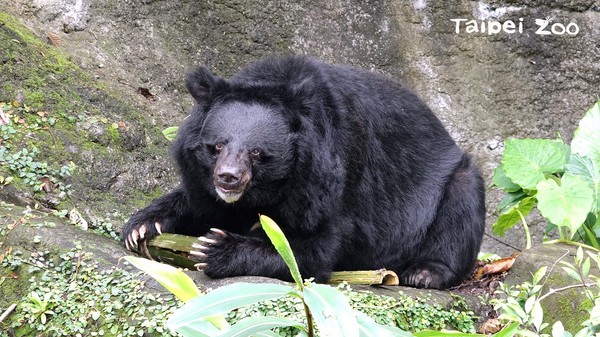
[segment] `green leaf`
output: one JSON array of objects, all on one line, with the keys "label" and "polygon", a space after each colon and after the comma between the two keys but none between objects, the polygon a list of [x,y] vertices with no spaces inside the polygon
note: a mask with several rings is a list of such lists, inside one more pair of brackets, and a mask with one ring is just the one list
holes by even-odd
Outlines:
[{"label": "green leaf", "polygon": [[583,260],[583,250],[581,246],[579,246],[576,253],[575,261],[577,265],[580,265],[582,260]]},{"label": "green leaf", "polygon": [[182,271],[172,266],[146,259],[132,256],[126,256],[124,259],[139,269],[145,272],[171,292],[177,297],[184,302],[186,302],[201,295],[193,280]]},{"label": "green leaf", "polygon": [[508,229],[512,227],[518,223],[532,210],[535,205],[535,198],[531,197],[528,197],[521,200],[515,205],[511,207],[499,216],[496,222],[492,226],[493,231],[495,235],[503,236]]},{"label": "green leaf", "polygon": [[589,109],[584,117],[579,121],[579,126],[575,132],[571,145],[572,151],[582,156],[588,156],[598,169],[600,166],[600,101],[598,101]]},{"label": "green leaf", "polygon": [[359,333],[358,324],[354,313],[349,303],[347,298],[336,289],[330,286],[318,284],[311,284],[305,288],[303,293],[305,302],[310,309],[321,336],[331,336],[358,337]]},{"label": "green leaf", "polygon": [[356,311],[356,317],[359,327],[359,337],[412,337],[413,334],[403,331],[396,327],[381,325],[375,322],[372,318],[365,314],[359,311]]},{"label": "green leaf", "polygon": [[292,276],[298,286],[301,290],[303,287],[303,281],[295,258],[288,241],[279,226],[270,218],[264,215],[260,215],[259,219],[262,227],[274,246],[289,268]]},{"label": "green leaf", "polygon": [[547,271],[548,267],[547,266],[543,266],[536,271],[533,276],[533,283],[534,285],[539,283],[545,275]]},{"label": "green leaf", "polygon": [[564,167],[568,158],[570,150],[568,146],[561,141],[556,140],[536,139],[512,139],[506,141],[504,154],[502,160],[502,165],[508,178],[516,184],[527,190],[533,190],[540,181],[544,180],[546,175],[564,171]]},{"label": "green leaf", "polygon": [[541,331],[544,316],[544,312],[542,307],[539,301],[535,301],[535,302],[530,313],[531,317],[532,324],[533,324],[537,331]]},{"label": "green leaf", "polygon": [[[192,324],[178,328],[176,331],[184,337],[210,337],[215,335],[219,333],[219,330],[213,326],[213,325],[206,321],[196,322],[198,323],[202,323],[202,325],[198,324]],[[211,333],[207,333],[208,330]]]},{"label": "green leaf", "polygon": [[501,200],[496,209],[496,211],[498,211],[502,213],[506,212],[508,209],[516,205],[528,195],[521,189],[521,190],[514,192],[510,192]]},{"label": "green leaf", "polygon": [[422,330],[424,331],[415,332],[414,335],[416,337],[450,337],[455,336],[472,337],[470,336],[477,337],[483,337],[487,335],[483,334],[473,334],[465,333],[457,331],[444,331],[426,330]]},{"label": "green leaf", "polygon": [[562,267],[561,267],[571,278],[577,281],[582,282],[581,277],[577,271],[571,268],[564,266]]},{"label": "green leaf", "polygon": [[284,296],[295,291],[293,287],[287,285],[271,284],[262,284],[236,283],[230,285],[224,286],[214,290],[205,295],[192,299],[174,313],[169,319],[167,323],[167,327],[174,330],[199,320],[220,315],[228,312],[234,309],[266,300]]},{"label": "green leaf", "polygon": [[569,332],[564,330],[564,327],[561,321],[558,321],[554,323],[552,327],[552,337],[572,337],[572,334]]},{"label": "green leaf", "polygon": [[221,337],[237,337],[256,336],[260,333],[274,328],[292,326],[301,329],[305,328],[299,323],[290,319],[274,317],[249,317],[241,320],[237,323],[216,336]]},{"label": "green leaf", "polygon": [[497,167],[494,171],[492,180],[494,185],[495,186],[507,192],[516,192],[521,190],[521,186],[516,184],[506,176],[506,173],[502,165]]},{"label": "green leaf", "polygon": [[554,179],[549,179],[541,181],[537,186],[538,191],[536,196],[538,200],[538,208],[541,214],[552,223],[560,227],[565,227],[569,228],[571,237],[576,233],[586,219],[588,214],[592,210],[593,196],[593,190],[585,181],[577,176],[570,175],[566,175],[562,177],[560,186]]},{"label": "green leaf", "polygon": [[600,211],[600,166],[596,164],[588,157],[583,157],[578,154],[572,154],[566,166],[566,172],[570,175],[576,175],[586,181],[593,190],[593,196],[595,201],[593,205],[593,211],[596,212]]},{"label": "green leaf", "polygon": [[589,256],[588,258],[586,258],[582,264],[581,268],[581,272],[583,276],[583,277],[587,277],[589,274],[591,264]]},{"label": "green leaf", "polygon": [[162,131],[163,135],[167,140],[171,141],[176,137],[177,133],[179,127],[175,126],[171,127],[169,127],[167,128]]},{"label": "green leaf", "polygon": [[529,297],[526,301],[524,305],[524,308],[525,312],[529,314],[531,311],[533,307],[536,302],[536,295]]}]

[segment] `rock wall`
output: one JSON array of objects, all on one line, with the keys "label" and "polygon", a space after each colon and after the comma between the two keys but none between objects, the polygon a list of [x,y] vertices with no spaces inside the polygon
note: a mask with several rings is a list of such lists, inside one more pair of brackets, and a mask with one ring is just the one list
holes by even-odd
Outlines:
[{"label": "rock wall", "polygon": [[[197,65],[207,65],[220,75],[229,76],[241,65],[267,55],[280,54],[308,54],[333,62],[352,64],[400,78],[423,98],[444,122],[461,146],[475,155],[488,182],[501,154],[506,137],[561,137],[569,141],[580,117],[599,98],[600,78],[600,2],[592,0],[552,1],[454,1],[450,2],[419,0],[356,1],[352,0],[299,1],[181,0],[166,1],[138,0],[0,0],[1,8],[16,16],[44,40],[50,35],[61,41],[57,48],[64,49],[81,68],[137,103],[155,126],[162,127],[181,123],[192,102],[185,92],[182,79],[185,73]],[[467,32],[468,20],[475,20],[479,31],[482,23],[513,21],[500,33]],[[513,250],[488,239],[482,249],[501,253]],[[547,20],[549,35],[538,34],[536,20]],[[488,208],[492,211],[500,195],[492,190],[488,195]],[[521,247],[523,235],[517,229],[509,240]],[[537,241],[541,240],[542,225],[537,227]]]}]

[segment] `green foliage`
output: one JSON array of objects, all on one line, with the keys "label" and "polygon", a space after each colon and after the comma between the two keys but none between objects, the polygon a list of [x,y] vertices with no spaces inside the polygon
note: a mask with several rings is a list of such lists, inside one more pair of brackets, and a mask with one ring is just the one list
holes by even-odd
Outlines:
[{"label": "green foliage", "polygon": [[474,321],[475,321],[474,313],[467,309],[463,299],[457,298],[450,307],[443,307],[438,304],[432,304],[428,303],[428,298],[414,298],[400,293],[398,298],[383,296],[379,296],[369,292],[354,292],[348,285],[341,285],[337,288],[340,289],[344,295],[348,297],[351,305],[354,309],[364,313],[373,318],[378,324],[396,326],[405,331],[439,330],[451,328],[459,331],[463,333],[475,333]]},{"label": "green foliage", "polygon": [[[272,220],[265,216],[259,216],[262,226],[288,265],[297,282],[296,286],[272,284],[252,284],[238,283],[222,287],[205,295],[188,299],[183,307],[179,309],[172,315],[167,323],[167,327],[185,336],[278,336],[271,329],[292,326],[294,330],[278,330],[286,335],[291,332],[295,335],[315,336],[315,328],[322,336],[410,336],[413,335],[396,328],[388,310],[383,311],[389,325],[381,325],[363,313],[354,311],[350,303],[354,302],[367,303],[362,299],[350,299],[337,289],[326,285],[316,284],[310,281],[302,282],[292,251],[282,231]],[[190,281],[183,281],[188,278],[183,272],[171,267],[161,268],[160,272],[156,272],[158,267],[152,261],[136,258],[127,258],[137,266],[140,266],[170,290],[178,294],[187,293],[197,294],[194,290],[190,290]],[[247,317],[236,320],[230,325],[216,325],[210,319],[219,318],[223,315],[260,302],[264,307],[270,305],[271,311],[266,311],[264,316]],[[287,307],[297,310],[305,309],[305,321],[292,316],[284,317],[274,317],[279,301],[291,298],[297,300]],[[384,309],[392,309],[379,306],[366,306],[365,311]],[[424,302],[415,302],[407,305],[414,309]],[[469,317],[471,325],[467,329],[472,330],[472,317]],[[418,317],[424,321],[432,317]],[[462,332],[463,337],[469,335]]]},{"label": "green foliage", "polygon": [[570,241],[576,236],[588,244],[600,249],[598,238],[600,232],[600,160],[600,100],[581,119],[570,148],[560,140],[530,139],[507,139],[501,165],[494,171],[493,184],[508,193],[498,206],[499,216],[492,230],[498,235],[503,235],[507,229],[521,222],[525,228],[529,249],[531,242],[525,217],[535,206],[549,223],[551,228],[557,228],[561,239]]},{"label": "green foliage", "polygon": [[16,152],[11,151],[6,147],[0,147],[0,165],[7,169],[13,176],[21,179],[27,185],[31,186],[35,192],[40,191],[44,188],[45,183],[44,178],[47,178],[49,183],[55,186],[59,186],[62,192],[68,193],[70,186],[61,183],[59,179],[63,179],[71,175],[75,167],[72,162],[67,165],[62,166],[58,169],[51,168],[47,162],[40,162],[35,160],[39,153],[38,149],[35,146],[30,149],[24,148]]},{"label": "green foliage", "polygon": [[[29,335],[42,336],[142,336],[145,332],[165,336],[171,335],[164,327],[167,318],[179,304],[172,296],[150,294],[144,291],[145,284],[138,275],[114,268],[100,271],[92,255],[83,252],[79,246],[60,255],[57,260],[50,259],[50,252],[37,252],[26,258],[21,253],[15,252],[4,257],[2,267],[17,271],[25,266],[29,275],[30,292],[19,304],[16,310],[3,324],[14,328],[17,336]],[[0,330],[0,337],[8,336],[8,332]]]},{"label": "green foliage", "polygon": [[[576,255],[574,264],[566,261],[559,261],[562,268],[576,283],[559,288],[550,288],[544,287],[547,278],[548,268],[543,266],[533,274],[531,282],[526,282],[520,285],[510,286],[501,283],[498,292],[504,297],[492,300],[492,304],[501,314],[499,318],[511,326],[514,332],[522,336],[559,337],[574,337],[595,336],[600,323],[600,277],[590,274],[591,262],[595,263],[596,267],[600,268],[600,254],[590,252],[586,258],[580,246]],[[575,333],[565,331],[562,322],[558,321],[551,326],[551,335],[546,332],[550,324],[544,320],[544,310],[541,303],[547,297],[573,288],[580,289],[595,304],[590,311],[589,319],[583,323],[583,328]],[[587,283],[590,278],[595,283]]]},{"label": "green foliage", "polygon": [[70,185],[63,182],[76,170],[73,161],[56,168],[46,162],[36,160],[41,154],[36,146],[29,146],[24,142],[17,141],[17,136],[21,137],[25,134],[41,130],[47,130],[56,123],[56,118],[48,116],[48,112],[42,111],[37,112],[25,105],[21,106],[17,101],[10,103],[0,102],[0,173],[10,175],[6,177],[0,175],[0,183],[7,184],[18,178],[26,185],[32,188],[34,192],[57,189],[63,197],[70,195]]}]

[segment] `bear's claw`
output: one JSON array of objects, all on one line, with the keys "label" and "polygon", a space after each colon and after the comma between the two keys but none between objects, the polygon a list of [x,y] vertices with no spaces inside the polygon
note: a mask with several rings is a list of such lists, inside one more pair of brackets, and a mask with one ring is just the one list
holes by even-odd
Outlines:
[{"label": "bear's claw", "polygon": [[[152,259],[148,249],[147,244],[148,239],[154,236],[149,229],[150,229],[146,224],[142,224],[133,229],[124,239],[124,242],[127,249],[131,251],[135,251],[139,252],[144,255],[150,259]],[[161,224],[157,222],[154,223],[154,228],[158,234],[162,234]],[[150,233],[150,236],[146,235]]]},{"label": "bear's claw", "polygon": [[194,265],[198,270],[202,270],[206,268],[208,266],[207,263],[198,263]]}]

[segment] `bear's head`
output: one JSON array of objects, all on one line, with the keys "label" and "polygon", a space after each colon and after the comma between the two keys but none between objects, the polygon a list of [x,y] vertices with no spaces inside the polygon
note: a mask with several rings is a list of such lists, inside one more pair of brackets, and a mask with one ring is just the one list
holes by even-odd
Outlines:
[{"label": "bear's head", "polygon": [[179,164],[186,188],[198,189],[213,194],[226,203],[242,202],[251,204],[264,203],[264,200],[272,200],[291,175],[294,168],[294,135],[290,121],[285,112],[286,106],[279,101],[274,93],[265,92],[265,88],[240,87],[214,75],[203,67],[187,76],[186,80],[188,89],[197,102],[192,112],[180,130],[174,146],[175,156]]}]

